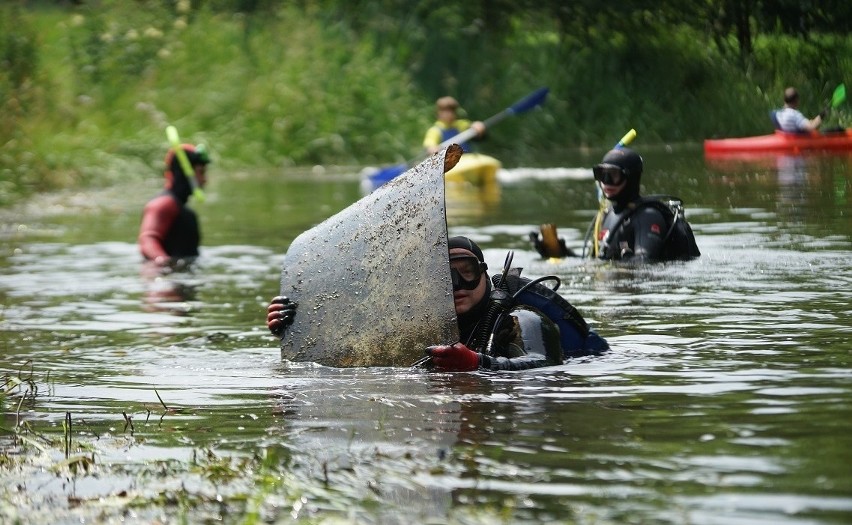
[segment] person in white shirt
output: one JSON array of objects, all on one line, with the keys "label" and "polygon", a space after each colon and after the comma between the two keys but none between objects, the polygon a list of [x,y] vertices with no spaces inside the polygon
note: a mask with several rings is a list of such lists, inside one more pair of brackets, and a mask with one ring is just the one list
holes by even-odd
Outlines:
[{"label": "person in white shirt", "polygon": [[784,93],[784,107],[774,113],[777,129],[787,132],[796,133],[810,132],[818,129],[822,123],[823,114],[821,113],[812,119],[805,117],[802,112],[798,110],[799,96],[797,90],[792,87],[788,87]]}]

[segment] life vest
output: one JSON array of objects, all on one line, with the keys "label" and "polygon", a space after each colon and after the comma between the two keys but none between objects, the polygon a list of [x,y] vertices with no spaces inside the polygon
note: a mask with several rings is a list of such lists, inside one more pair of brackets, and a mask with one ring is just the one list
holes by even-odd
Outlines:
[{"label": "life vest", "polygon": [[506,286],[501,285],[502,275],[492,275],[492,282],[495,288],[502,288],[512,297],[514,304],[524,305],[533,308],[553,321],[559,327],[561,348],[565,357],[577,357],[596,354],[609,349],[608,342],[591,329],[580,312],[555,290],[543,285],[539,281],[550,280],[559,280],[554,276],[548,276],[534,281],[520,276],[522,269],[513,267],[506,275]]},{"label": "life vest", "polygon": [[[443,143],[462,132],[467,130],[470,126],[470,122],[464,119],[460,119],[455,121],[454,125],[451,127],[446,127],[443,125],[436,125],[432,127],[439,131],[441,136],[440,143]],[[460,145],[465,153],[472,152],[473,148],[469,141],[467,141]]]}]

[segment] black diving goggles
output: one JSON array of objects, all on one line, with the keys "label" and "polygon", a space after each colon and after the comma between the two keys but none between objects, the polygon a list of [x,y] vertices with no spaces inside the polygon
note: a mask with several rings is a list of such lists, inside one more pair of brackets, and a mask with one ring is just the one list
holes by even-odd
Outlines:
[{"label": "black diving goggles", "polygon": [[487,268],[487,264],[480,261],[476,256],[460,255],[450,257],[451,277],[454,291],[462,289],[467,290],[474,290],[479,284],[483,273]]},{"label": "black diving goggles", "polygon": [[607,185],[616,186],[620,185],[626,178],[628,172],[621,167],[610,164],[600,164],[593,167],[593,171],[594,179],[597,181]]}]

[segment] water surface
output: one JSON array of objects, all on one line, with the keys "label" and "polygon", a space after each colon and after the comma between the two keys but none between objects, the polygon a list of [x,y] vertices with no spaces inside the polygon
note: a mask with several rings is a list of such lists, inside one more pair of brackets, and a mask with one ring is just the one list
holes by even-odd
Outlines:
[{"label": "water surface", "polygon": [[[526,238],[541,222],[555,222],[570,247],[578,250],[597,204],[589,168],[597,158],[568,154],[562,167],[516,167],[503,171],[499,187],[474,192],[448,188],[449,233],[468,235],[482,244],[490,268],[499,268],[510,249],[527,276],[558,275],[562,292],[612,345],[610,353],[549,368],[516,373],[439,374],[404,368],[336,369],[283,361],[264,325],[266,303],[277,292],[282,254],[295,236],[361,197],[356,170],[221,173],[211,168],[207,202],[196,206],[204,229],[202,256],[192,271],[157,276],[142,265],[134,242],[142,205],[160,186],[156,176],[117,188],[39,197],[29,206],[2,212],[0,371],[20,384],[7,383],[2,438],[7,455],[28,454],[36,466],[0,469],[7,518],[68,523],[93,515],[171,521],[177,516],[233,522],[246,507],[268,521],[338,518],[367,523],[482,522],[806,524],[852,522],[852,378],[850,350],[852,284],[849,156],[705,160],[699,149],[647,149],[644,193],[672,193],[683,198],[703,256],[692,262],[629,269],[580,259],[541,260]],[[86,469],[73,470],[65,462],[63,439],[70,434],[70,457],[92,457]]]}]

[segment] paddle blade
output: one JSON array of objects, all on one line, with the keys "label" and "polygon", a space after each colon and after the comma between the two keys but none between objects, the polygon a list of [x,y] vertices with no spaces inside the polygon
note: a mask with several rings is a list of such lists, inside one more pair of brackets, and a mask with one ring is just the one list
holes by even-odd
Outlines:
[{"label": "paddle blade", "polygon": [[545,100],[549,92],[549,88],[544,87],[537,90],[518,101],[509,108],[508,108],[510,112],[515,114],[522,113],[542,104]]},{"label": "paddle blade", "polygon": [[845,84],[840,84],[835,90],[832,96],[831,105],[832,108],[836,108],[845,101],[846,97],[846,91]]},{"label": "paddle blade", "polygon": [[407,164],[397,164],[399,165],[388,166],[377,170],[368,175],[369,180],[377,187],[404,173],[409,168]]}]

